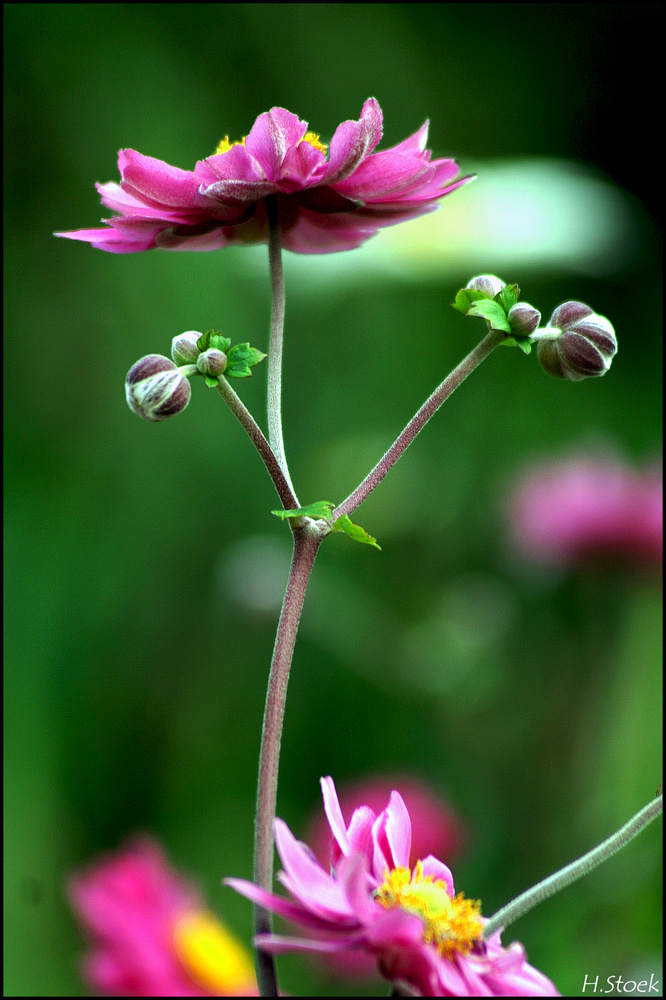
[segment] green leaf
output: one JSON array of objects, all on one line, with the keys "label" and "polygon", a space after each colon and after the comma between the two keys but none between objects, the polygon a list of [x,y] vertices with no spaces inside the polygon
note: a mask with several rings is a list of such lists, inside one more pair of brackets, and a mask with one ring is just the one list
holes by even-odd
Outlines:
[{"label": "green leaf", "polygon": [[521,338],[516,338],[515,343],[526,355],[530,355],[533,344],[531,340],[525,336]]},{"label": "green leaf", "polygon": [[282,520],[300,517],[309,517],[318,520],[322,519],[328,521],[332,512],[336,505],[332,502],[322,501],[318,501],[309,505],[293,510],[274,510],[270,512]]},{"label": "green leaf", "polygon": [[467,312],[467,316],[479,317],[484,319],[489,323],[490,329],[511,333],[511,328],[505,313],[501,305],[497,301],[486,299],[478,301],[471,306]]},{"label": "green leaf", "polygon": [[456,295],[454,303],[452,303],[452,307],[465,315],[467,315],[471,305],[475,302],[481,299],[488,299],[488,295],[478,290],[465,288],[458,291]]},{"label": "green leaf", "polygon": [[251,368],[260,363],[267,355],[252,347],[247,343],[234,345],[230,350],[224,352],[227,354],[227,366],[224,375],[234,377],[246,377],[252,375]]},{"label": "green leaf", "polygon": [[223,337],[221,333],[211,329],[202,334],[197,343],[201,353],[211,348],[218,349],[225,354],[231,342],[229,338]]},{"label": "green leaf", "polygon": [[508,337],[501,342],[501,346],[507,346],[511,347],[516,346],[520,348],[525,354],[530,354],[533,345],[531,339],[524,337],[516,338],[512,337]]},{"label": "green leaf", "polygon": [[520,294],[520,290],[517,284],[505,286],[500,292],[495,300],[499,300],[504,309],[507,314],[512,307],[518,300]]},{"label": "green leaf", "polygon": [[230,346],[231,342],[230,338],[223,337],[221,334],[212,334],[210,338],[209,349],[216,349],[226,354],[226,353]]},{"label": "green leaf", "polygon": [[219,379],[214,376],[204,375],[205,384],[209,387],[213,388],[217,388],[219,383]]},{"label": "green leaf", "polygon": [[[336,506],[333,502],[325,501],[318,501],[307,506],[292,510],[274,510],[270,512],[282,520],[304,517],[309,517],[316,520],[325,520],[329,525],[332,512]],[[332,532],[342,531],[355,541],[373,546],[381,550],[376,540],[360,526],[352,522],[347,515],[341,515],[332,526]]]},{"label": "green leaf", "polygon": [[381,551],[381,548],[375,539],[361,527],[351,521],[347,515],[343,515],[336,520],[332,531],[342,531],[355,541],[371,545]]}]

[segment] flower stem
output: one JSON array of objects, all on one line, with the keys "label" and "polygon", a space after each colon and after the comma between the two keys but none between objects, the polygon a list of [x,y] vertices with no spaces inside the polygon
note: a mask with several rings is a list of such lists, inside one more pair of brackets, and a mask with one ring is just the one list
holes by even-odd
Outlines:
[{"label": "flower stem", "polygon": [[526,891],[502,908],[485,924],[483,936],[487,939],[494,932],[511,924],[542,902],[587,874],[627,845],[638,833],[663,811],[663,796],[659,795],[641,810],[625,825],[599,845],[583,856]]},{"label": "flower stem", "polygon": [[217,388],[223,398],[248,434],[258,451],[274,484],[280,499],[285,509],[293,509],[299,506],[298,501],[288,478],[284,474],[274,453],[259,426],[224,376],[220,376]]},{"label": "flower stem", "polygon": [[266,198],[270,274],[272,294],[270,338],[269,342],[267,380],[267,404],[269,439],[270,445],[292,494],[296,495],[290,478],[284,449],[281,412],[281,380],[285,306],[285,293],[281,254],[281,237],[277,198],[274,194]]},{"label": "flower stem", "polygon": [[506,333],[499,331],[491,331],[463,360],[443,381],[420,408],[374,468],[363,481],[333,512],[331,516],[333,521],[343,515],[349,515],[363,502],[381,481],[432,416],[442,404],[472,371],[507,337]]},{"label": "flower stem", "polygon": [[[273,823],[275,816],[280,746],[289,674],[300,616],[308,582],[319,544],[324,536],[309,520],[293,529],[294,552],[276,636],[269,678],[262,732],[258,780],[254,862],[254,882],[271,892],[273,877]],[[273,956],[257,948],[256,963],[258,985],[262,996],[277,996],[277,982]],[[270,914],[261,907],[255,906],[255,934],[271,933]]]}]

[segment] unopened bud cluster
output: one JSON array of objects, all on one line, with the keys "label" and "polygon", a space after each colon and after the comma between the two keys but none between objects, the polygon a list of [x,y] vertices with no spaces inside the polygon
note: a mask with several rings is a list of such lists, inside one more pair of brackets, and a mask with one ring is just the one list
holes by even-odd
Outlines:
[{"label": "unopened bud cluster", "polygon": [[211,348],[202,351],[199,344],[202,340],[202,334],[196,331],[188,331],[173,338],[172,345],[172,356],[177,365],[195,365],[200,373],[208,377],[216,378],[223,374],[227,367],[227,357],[224,352],[215,348]]},{"label": "unopened bud cluster", "polygon": [[528,303],[518,301],[520,290],[516,284],[508,286],[501,278],[491,274],[477,275],[469,281],[465,288],[458,293],[453,307],[469,316],[485,319],[489,330],[502,331],[529,354],[529,346],[526,341],[538,327],[541,317],[540,312]]},{"label": "unopened bud cluster", "polygon": [[544,369],[553,376],[574,381],[605,374],[617,350],[617,342],[613,326],[606,317],[597,314],[588,306],[578,301],[569,301],[555,308],[547,327],[535,332],[533,339],[537,341],[537,355]]}]

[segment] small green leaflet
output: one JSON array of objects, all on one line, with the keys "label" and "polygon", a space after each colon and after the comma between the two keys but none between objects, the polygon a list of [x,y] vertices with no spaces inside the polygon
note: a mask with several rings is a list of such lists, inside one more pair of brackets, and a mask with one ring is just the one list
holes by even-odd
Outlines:
[{"label": "small green leaflet", "polygon": [[307,506],[292,510],[276,510],[270,512],[284,521],[284,519],[296,518],[306,516],[318,520],[320,519],[329,521],[331,513],[336,506],[333,502],[319,501]]},{"label": "small green leaflet", "polygon": [[509,311],[517,302],[520,294],[520,290],[517,284],[505,286],[500,292],[497,297],[501,303],[504,309],[507,315]]},{"label": "small green leaflet", "polygon": [[371,545],[381,551],[381,548],[374,537],[369,534],[361,527],[350,520],[346,514],[338,518],[333,526],[333,531],[342,531],[355,541]]},{"label": "small green leaflet", "polygon": [[452,303],[453,308],[466,315],[472,304],[479,300],[488,298],[484,293],[478,290],[465,288],[460,290],[456,295],[454,303]]},{"label": "small green leaflet", "polygon": [[267,355],[252,347],[247,342],[240,344],[234,345],[231,349],[226,351],[227,359],[227,367],[224,372],[225,376],[235,377],[239,378],[253,375],[250,369],[260,363]]},{"label": "small green leaflet", "polygon": [[209,349],[216,349],[221,351],[226,354],[231,343],[230,338],[226,338],[220,333],[213,330],[209,330],[202,335],[196,343],[200,351],[203,352]]},{"label": "small green leaflet", "polygon": [[319,501],[296,510],[275,510],[271,513],[283,520],[304,517],[309,517],[316,520],[325,520],[330,526],[332,532],[342,531],[352,539],[358,542],[371,545],[381,550],[376,540],[361,527],[351,521],[347,515],[342,515],[331,526],[330,517],[336,505],[332,502],[324,501]]},{"label": "small green leaflet", "polygon": [[510,337],[502,341],[502,346],[517,346],[526,354],[530,354],[532,347],[532,341],[527,337],[518,338]]},{"label": "small green leaflet", "polygon": [[486,298],[473,303],[466,313],[467,316],[478,317],[482,318],[488,322],[490,329],[505,332],[511,334],[511,328],[505,312],[501,304],[495,301]]}]

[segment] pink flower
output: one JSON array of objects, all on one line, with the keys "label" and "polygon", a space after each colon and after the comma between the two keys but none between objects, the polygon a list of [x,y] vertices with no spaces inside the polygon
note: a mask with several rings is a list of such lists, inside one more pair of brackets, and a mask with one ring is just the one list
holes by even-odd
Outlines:
[{"label": "pink flower", "polygon": [[112,228],[63,232],[56,235],[89,242],[95,247],[117,253],[137,252],[158,247],[174,250],[215,250],[231,244],[267,242],[266,197],[276,195],[284,248],[301,253],[321,253],[356,248],[382,228],[435,210],[437,200],[472,178],[453,180],[459,171],[454,159],[431,160],[426,148],[428,121],[411,137],[388,150],[372,153],[382,137],[382,112],[375,98],[365,101],[359,120],[340,123],[331,140],[328,160],[318,136],[307,130],[307,123],[280,107],[258,116],[248,136],[236,144],[223,139],[214,154],[196,164],[194,171],[183,170],[129,149],[118,152],[121,183],[96,184],[104,206],[120,214],[105,222]]},{"label": "pink flower", "polygon": [[587,457],[575,457],[563,461],[539,466],[522,477],[507,504],[515,546],[530,559],[547,563],[562,564],[578,562],[600,556],[615,556],[661,566],[663,535],[663,497],[661,472],[637,472],[617,462]]},{"label": "pink flower", "polygon": [[275,841],[285,870],[277,876],[293,897],[290,901],[243,880],[227,878],[226,883],[262,906],[305,927],[313,938],[293,938],[272,934],[258,936],[257,943],[266,950],[277,953],[293,950],[329,953],[360,949],[375,956],[381,974],[398,984],[403,983],[425,996],[520,996],[559,995],[551,981],[526,963],[523,947],[516,942],[506,949],[501,946],[499,931],[486,942],[482,939],[483,925],[478,903],[455,895],[451,871],[431,854],[410,869],[411,821],[400,793],[392,791],[387,807],[377,815],[367,805],[357,809],[346,827],[331,777],[321,779],[324,806],[333,837],[330,873],[319,865],[307,846],[297,841],[283,822],[275,820]]},{"label": "pink flower", "polygon": [[87,871],[74,875],[67,887],[73,908],[92,942],[92,947],[84,962],[84,978],[96,993],[113,996],[258,996],[251,957],[214,916],[202,907],[197,893],[170,869],[158,845],[148,838],[140,838],[95,863]]}]

